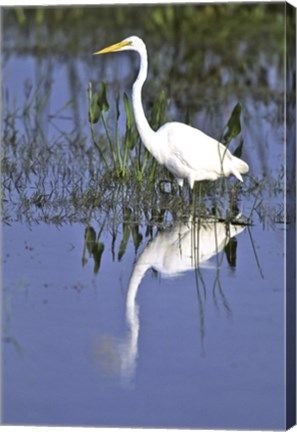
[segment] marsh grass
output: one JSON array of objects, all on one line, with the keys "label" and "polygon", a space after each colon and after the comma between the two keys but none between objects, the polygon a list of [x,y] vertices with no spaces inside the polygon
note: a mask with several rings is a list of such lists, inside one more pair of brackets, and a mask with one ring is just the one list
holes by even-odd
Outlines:
[{"label": "marsh grass", "polygon": [[[90,137],[78,135],[75,129],[69,132],[63,131],[63,126],[71,100],[54,114],[45,117],[50,125],[55,125],[51,133],[44,134],[44,111],[47,95],[40,97],[39,91],[28,95],[23,107],[17,107],[17,102],[7,97],[3,120],[2,189],[2,221],[7,224],[17,221],[32,225],[46,223],[58,226],[78,222],[83,224],[84,238],[81,261],[84,267],[91,261],[94,274],[99,274],[104,255],[108,249],[114,260],[122,261],[129,248],[133,248],[135,254],[160,231],[172,226],[178,221],[195,220],[197,230],[193,232],[196,289],[199,311],[199,327],[202,342],[205,334],[205,321],[204,310],[207,292],[199,261],[200,240],[198,228],[212,218],[213,223],[224,222],[227,230],[230,223],[250,227],[255,216],[264,224],[274,224],[283,221],[283,208],[272,201],[270,207],[264,198],[269,192],[271,196],[281,189],[283,180],[281,174],[271,186],[267,184],[266,178],[257,179],[250,175],[245,177],[244,185],[234,179],[221,179],[217,182],[208,181],[196,183],[193,193],[187,184],[182,192],[169,172],[158,165],[141,143],[135,125],[130,99],[126,94],[117,94],[114,101],[110,103],[106,86],[102,81],[97,92],[90,83],[88,89]],[[224,310],[228,317],[232,313],[221,283],[220,269],[224,254],[231,268],[236,263],[236,239],[230,239],[223,252],[216,256],[216,275],[213,283],[212,296],[215,306]],[[162,91],[149,112],[149,119],[155,130],[168,120],[168,101]],[[222,135],[228,146],[234,138],[239,138],[240,109],[236,105]],[[262,278],[263,273],[251,231],[249,236],[257,267]],[[125,114],[125,128],[121,131],[119,119]],[[242,139],[235,151],[241,151],[243,144]],[[110,107],[113,102],[116,108],[113,112]],[[125,112],[120,112],[121,101]]]},{"label": "marsh grass", "polygon": [[[156,179],[157,164],[153,157],[145,148],[142,144],[137,131],[134,119],[131,102],[126,93],[122,94],[122,99],[126,118],[124,134],[121,136],[119,129],[120,107],[121,96],[117,94],[115,100],[115,115],[110,123],[107,122],[106,115],[110,107],[107,98],[105,82],[101,81],[99,92],[93,91],[93,86],[90,81],[89,86],[88,98],[89,104],[89,120],[93,145],[98,149],[99,155],[105,170],[115,179],[126,179],[131,178],[140,183],[145,182],[153,183]],[[151,112],[151,122],[153,129],[157,129],[167,121],[167,115],[168,101],[165,97],[165,93],[162,91],[153,106]],[[102,125],[104,133],[104,143],[100,146],[100,139],[102,143],[102,135],[96,135],[95,126],[97,123],[98,129],[102,134]]]},{"label": "marsh grass", "polygon": [[[119,224],[131,221],[135,224],[146,224],[148,233],[152,227],[164,228],[174,220],[186,217],[190,214],[204,217],[213,216],[222,219],[251,223],[255,214],[266,223],[275,223],[283,219],[283,208],[272,203],[270,208],[262,198],[267,188],[266,179],[256,179],[251,175],[245,176],[244,185],[232,178],[216,182],[205,181],[196,186],[193,195],[187,184],[181,192],[170,173],[158,164],[146,150],[140,141],[134,120],[130,99],[126,94],[117,94],[113,101],[109,95],[107,87],[102,81],[96,90],[90,82],[88,89],[90,136],[79,134],[75,127],[69,127],[68,109],[71,105],[71,100],[53,114],[45,110],[48,94],[37,90],[28,92],[22,107],[6,93],[3,115],[2,190],[2,219],[4,223],[20,221],[30,224],[43,222],[61,225],[66,223],[81,222],[88,225],[93,221],[100,224],[104,218],[116,233]],[[149,111],[148,117],[152,127],[156,129],[169,120],[167,98],[162,91]],[[239,132],[240,112],[237,104],[223,132],[228,145]],[[270,188],[271,192],[282,189],[281,175]],[[138,237],[137,231],[125,228],[127,234],[122,245],[123,251],[128,234],[134,238]],[[124,119],[124,131],[120,127],[121,115]],[[243,148],[240,140],[240,146],[235,152]]]},{"label": "marsh grass", "polygon": [[[115,108],[116,115],[112,120],[111,127],[108,126],[105,115],[110,106],[107,100],[107,93],[105,84],[101,80],[99,93],[93,91],[92,83],[89,83],[89,117],[92,139],[94,146],[99,150],[99,155],[106,170],[114,179],[134,179],[139,183],[153,184],[157,183],[161,185],[163,181],[174,184],[174,178],[166,169],[158,166],[155,160],[142,144],[137,131],[134,119],[131,103],[126,93],[123,94],[123,98],[126,120],[126,130],[121,140],[119,134],[118,122],[120,114],[119,107],[120,96],[118,93],[115,100]],[[224,158],[231,141],[237,137],[241,131],[240,114],[241,116],[241,106],[238,102],[234,108],[228,121],[221,139],[225,145],[226,151],[220,156],[222,167],[222,176],[219,180],[215,188],[215,195],[220,197],[224,194],[226,201],[229,201],[229,194],[234,197],[237,190],[236,186],[231,187],[231,193],[227,181],[224,177],[223,166]],[[169,120],[167,113],[169,102],[166,98],[164,91],[162,91],[153,106],[151,111],[150,120],[153,130],[157,130],[161,126]],[[96,135],[94,125],[101,122],[105,136],[105,144],[104,151],[99,144],[100,139]],[[208,185],[202,189],[201,183],[199,187],[199,200],[198,207],[201,208],[201,194],[209,193],[214,194],[214,188],[210,186],[210,182],[203,182]],[[192,209],[195,214],[196,210],[196,201],[197,187],[195,187],[192,196],[188,194],[193,203]],[[236,155],[240,157],[243,145],[243,138],[235,151]],[[231,202],[229,206],[228,212],[230,214]],[[176,190],[173,185],[170,190]],[[112,129],[113,133],[109,130]]]},{"label": "marsh grass", "polygon": [[[200,5],[146,7],[146,13],[141,15],[135,6],[120,8],[10,8],[5,10],[4,51],[7,57],[32,57],[39,72],[49,83],[57,79],[52,66],[60,68],[61,62],[67,70],[65,85],[69,77],[71,88],[64,105],[54,113],[47,110],[51,94],[42,81],[27,87],[24,104],[5,90],[2,111],[2,222],[6,224],[23,223],[32,227],[42,223],[58,226],[75,223],[81,224],[82,242],[81,260],[84,267],[91,263],[93,273],[99,274],[106,254],[111,253],[113,261],[122,261],[131,248],[137,253],[159,232],[171,227],[178,221],[194,220],[196,225],[193,235],[196,289],[199,312],[199,327],[202,344],[205,336],[207,319],[205,304],[211,295],[216,308],[231,316],[232,312],[227,298],[228,290],[223,291],[221,268],[223,257],[227,257],[231,272],[236,264],[236,238],[231,239],[215,258],[215,272],[212,290],[199,263],[200,238],[198,229],[211,217],[214,224],[221,222],[245,225],[260,277],[264,276],[257,244],[262,238],[253,239],[252,223],[274,229],[285,221],[284,208],[281,196],[284,192],[284,169],[280,170],[275,177],[255,176],[252,170],[242,184],[235,179],[223,177],[216,182],[202,182],[191,192],[188,185],[181,191],[170,173],[158,165],[140,142],[136,128],[129,96],[118,92],[111,96],[116,81],[111,79],[109,86],[97,82],[98,64],[85,94],[77,93],[77,88],[84,88],[89,76],[80,76],[73,62],[74,57],[83,59],[84,65],[88,66],[90,47],[97,47],[98,41],[109,38],[112,30],[115,41],[132,28],[143,35],[153,54],[151,95],[156,95],[164,87],[175,105],[174,118],[186,119],[186,124],[194,114],[205,110],[216,123],[222,112],[214,107],[227,99],[230,93],[244,101],[243,106],[236,104],[221,134],[218,126],[217,137],[239,158],[245,146],[241,133],[242,110],[260,101],[273,108],[271,101],[277,100],[283,112],[282,78],[283,68],[283,5],[253,5]],[[169,120],[167,94],[163,91],[146,109],[151,126],[155,130]],[[260,133],[248,150],[250,163],[260,159],[262,171],[268,170],[269,160]],[[22,348],[15,339],[10,319],[12,296],[4,306],[4,341],[11,343],[21,353]],[[81,97],[87,99],[89,109],[81,108],[87,124],[85,129],[79,129],[74,106],[80,105]],[[263,131],[263,111],[254,109],[251,123],[242,128]],[[271,70],[276,74],[276,84],[268,84]],[[22,281],[12,290],[26,289],[26,281]],[[274,117],[269,121],[275,131],[279,122]],[[218,30],[210,34],[210,27]],[[160,51],[160,37],[164,46]],[[208,128],[216,131],[216,124]]]},{"label": "marsh grass", "polygon": [[[252,94],[253,102],[261,101],[272,107],[271,100],[279,100],[282,113],[283,53],[283,5],[221,5],[174,5],[145,7],[146,14],[139,14],[139,9],[132,6],[120,8],[101,7],[97,8],[9,8],[4,11],[4,51],[8,58],[33,57],[39,77],[43,75],[45,81],[54,83],[56,67],[62,64],[66,68],[70,86],[69,101],[54,113],[48,111],[50,90],[42,81],[26,86],[26,101],[22,104],[5,91],[3,100],[2,203],[2,220],[6,223],[25,221],[31,224],[43,221],[58,224],[77,222],[87,224],[94,219],[99,225],[106,216],[112,228],[122,224],[128,213],[124,215],[124,208],[131,208],[131,220],[158,228],[191,213],[198,216],[213,215],[220,219],[235,219],[240,212],[250,224],[255,217],[264,225],[274,225],[284,220],[284,209],[279,197],[283,192],[283,178],[280,173],[271,181],[259,174],[259,178],[254,177],[252,172],[245,178],[243,186],[233,178],[222,178],[215,182],[203,182],[193,196],[187,184],[181,192],[170,173],[158,165],[139,140],[128,94],[111,95],[117,82],[111,77],[109,86],[97,82],[97,73],[103,70],[96,64],[96,78],[93,63],[87,78],[75,72],[74,58],[80,59],[87,67],[90,60],[90,47],[97,47],[98,40],[108,39],[112,28],[115,41],[131,28],[143,35],[151,52],[151,91],[147,96],[160,95],[146,109],[151,126],[156,129],[169,120],[167,93],[172,97],[174,117],[183,119],[203,110],[210,113],[212,119],[220,119],[221,112],[215,108],[220,93],[220,102],[229,100],[228,95],[232,94],[244,102],[235,106],[225,127],[209,126],[234,154],[239,157],[245,145],[241,131],[242,115]],[[88,100],[89,123],[85,129],[79,129],[74,108],[79,104],[82,93],[77,93],[77,88],[85,88],[87,79],[93,79],[83,97]],[[258,135],[254,141],[253,154],[249,153],[250,162],[260,159],[260,168],[266,169],[270,160]],[[262,129],[263,112],[254,110],[252,120],[260,123],[245,125],[245,130]],[[82,104],[82,116],[87,124],[86,104]],[[269,83],[270,71],[275,72],[275,83]],[[214,25],[218,31],[212,33],[207,30]],[[278,121],[274,118],[271,123],[277,129]],[[164,45],[160,52],[160,37]],[[13,85],[9,84],[10,92],[14,92]]]}]

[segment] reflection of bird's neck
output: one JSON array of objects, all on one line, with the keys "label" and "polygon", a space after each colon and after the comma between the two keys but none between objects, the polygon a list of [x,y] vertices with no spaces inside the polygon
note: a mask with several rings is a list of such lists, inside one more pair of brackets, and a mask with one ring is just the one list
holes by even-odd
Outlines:
[{"label": "reflection of bird's neck", "polygon": [[127,295],[127,307],[129,308],[133,308],[135,304],[137,292],[141,281],[143,278],[146,272],[151,266],[150,262],[146,262],[145,258],[146,258],[145,250],[139,257],[135,265],[130,279],[129,284]]},{"label": "reflection of bird's neck", "polygon": [[139,325],[138,305],[136,303],[136,295],[141,281],[149,266],[138,265],[136,264],[130,279],[127,295],[126,308],[126,319],[129,332],[124,346],[123,344],[122,355],[122,373],[124,378],[129,382],[131,381],[135,372],[136,364],[138,353],[138,340],[140,323]]},{"label": "reflection of bird's neck", "polygon": [[132,101],[135,121],[140,136],[143,143],[147,149],[159,162],[158,152],[158,145],[156,149],[156,133],[150,126],[145,115],[142,103],[142,88],[145,81],[147,77],[148,61],[147,56],[147,52],[145,46],[141,49],[143,50],[139,51],[140,59],[140,67],[139,71],[138,76],[133,86],[132,93]]}]

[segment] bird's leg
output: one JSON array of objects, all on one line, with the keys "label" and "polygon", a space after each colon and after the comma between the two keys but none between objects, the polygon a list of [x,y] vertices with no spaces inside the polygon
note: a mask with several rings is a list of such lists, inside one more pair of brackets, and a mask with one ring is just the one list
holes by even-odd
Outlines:
[{"label": "bird's leg", "polygon": [[[240,211],[238,205],[238,190],[237,186],[234,186],[234,188],[231,188],[230,204],[231,210],[231,214],[233,219],[235,219],[240,213]],[[241,187],[240,185],[239,187]]]},{"label": "bird's leg", "polygon": [[190,197],[191,197],[192,210],[192,214],[193,218],[195,218],[196,206],[196,181],[193,185],[193,187],[191,189],[191,193]]},{"label": "bird's leg", "polygon": [[198,196],[199,202],[198,200],[199,204],[199,210],[201,206],[202,194],[202,183],[200,180],[199,185]]},{"label": "bird's leg", "polygon": [[[178,189],[179,193],[179,195],[178,193],[180,199],[182,203],[187,202],[187,190],[185,190],[185,187],[179,185]],[[191,200],[191,197],[190,198]]]},{"label": "bird's leg", "polygon": [[183,200],[182,187],[183,186],[178,185],[178,193],[179,197]]},{"label": "bird's leg", "polygon": [[198,195],[198,211],[200,211],[202,195],[202,183],[200,180],[199,182],[195,181],[195,183],[194,183],[191,196],[192,196],[192,213],[194,217],[195,215],[196,209],[197,193]]}]

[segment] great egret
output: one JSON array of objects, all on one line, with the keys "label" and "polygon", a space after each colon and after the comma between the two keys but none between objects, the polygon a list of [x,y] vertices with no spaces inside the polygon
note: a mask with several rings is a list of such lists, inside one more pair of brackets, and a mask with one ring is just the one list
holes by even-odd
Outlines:
[{"label": "great egret", "polygon": [[142,103],[142,88],[147,76],[148,62],[146,46],[142,40],[136,36],[131,36],[122,41],[94,53],[96,55],[127,50],[136,51],[140,57],[140,67],[138,76],[133,86],[132,95],[132,102],[135,120],[139,134],[144,145],[160,164],[165,166],[176,178],[179,186],[182,187],[185,179],[187,179],[192,190],[195,181],[208,180],[215,180],[219,177],[233,175],[243,182],[241,174],[247,173],[249,169],[248,165],[240,159],[232,155],[225,146],[201,131],[188,125],[178,122],[173,122],[167,123],[155,131],[150,127],[145,115]]}]

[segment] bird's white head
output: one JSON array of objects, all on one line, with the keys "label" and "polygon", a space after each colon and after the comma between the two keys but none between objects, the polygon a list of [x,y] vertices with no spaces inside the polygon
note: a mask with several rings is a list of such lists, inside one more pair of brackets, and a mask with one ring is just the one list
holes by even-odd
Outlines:
[{"label": "bird's white head", "polygon": [[116,52],[120,51],[129,50],[140,52],[144,49],[145,49],[145,45],[143,41],[139,37],[135,36],[131,36],[127,38],[126,38],[120,42],[117,43],[109,46],[94,53],[94,55],[103,54],[112,52]]}]

